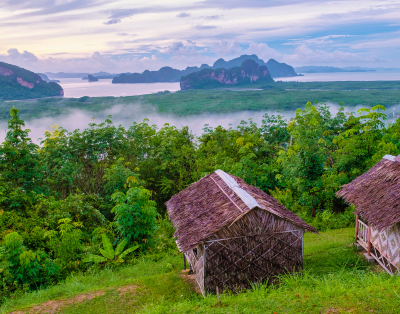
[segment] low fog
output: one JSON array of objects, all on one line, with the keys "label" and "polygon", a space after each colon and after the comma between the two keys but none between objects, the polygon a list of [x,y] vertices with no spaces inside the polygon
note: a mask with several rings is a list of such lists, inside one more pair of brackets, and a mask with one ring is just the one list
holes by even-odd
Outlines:
[{"label": "low fog", "polygon": [[[167,123],[178,128],[188,125],[192,133],[198,136],[202,134],[205,123],[212,127],[216,127],[220,125],[226,128],[230,128],[230,124],[234,128],[238,126],[242,120],[248,121],[251,119],[260,126],[265,113],[272,115],[283,115],[288,121],[295,116],[295,111],[273,111],[269,110],[261,111],[244,111],[229,113],[202,114],[198,115],[181,117],[170,114],[158,113],[156,108],[148,105],[135,104],[125,105],[117,104],[112,107],[102,111],[94,112],[77,109],[71,109],[67,114],[51,117],[46,117],[25,121],[26,128],[31,130],[30,136],[33,141],[39,144],[39,138],[43,138],[46,130],[52,130],[51,126],[56,124],[71,132],[76,129],[83,130],[88,127],[88,124],[93,122],[97,124],[104,122],[108,115],[112,115],[113,124],[117,126],[121,125],[127,128],[134,122],[141,122],[147,118],[150,125],[155,124],[160,128]],[[0,123],[1,132],[0,136],[1,142],[5,138],[7,123],[5,120]],[[337,104],[329,103],[331,114],[336,114],[340,106]],[[356,112],[361,106],[346,108],[345,112]],[[392,111],[388,109],[386,112],[391,122]]]}]

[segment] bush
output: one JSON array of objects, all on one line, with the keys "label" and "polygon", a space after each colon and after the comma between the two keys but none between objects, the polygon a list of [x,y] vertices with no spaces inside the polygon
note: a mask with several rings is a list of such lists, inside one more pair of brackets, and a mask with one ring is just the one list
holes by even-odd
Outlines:
[{"label": "bush", "polygon": [[3,293],[2,297],[8,293],[12,292],[23,286],[32,289],[37,289],[53,283],[59,279],[60,275],[60,267],[52,261],[44,251],[37,250],[37,251],[28,250],[23,244],[23,239],[18,233],[13,232],[6,235],[4,239],[4,246],[0,248],[0,285],[2,288]]},{"label": "bush", "polygon": [[319,231],[324,231],[349,227],[355,226],[355,222],[354,207],[349,207],[342,213],[334,213],[330,210],[326,210],[322,212],[318,212],[314,218],[310,217],[306,218],[305,220]]},{"label": "bush", "polygon": [[[136,242],[143,248],[153,244],[152,237],[157,227],[157,216],[159,216],[156,209],[156,202],[150,200],[151,195],[150,191],[142,187],[138,187],[134,186],[129,189],[126,194],[122,192],[115,192],[111,198],[117,203],[112,210],[115,215],[115,223],[120,236],[128,240],[129,245]],[[129,184],[129,177],[127,181]]]},{"label": "bush", "polygon": [[168,252],[174,250],[178,250],[174,238],[174,234],[175,230],[172,224],[167,217],[164,218],[160,217],[157,222],[157,228],[153,236],[154,242],[154,250],[159,253]]}]

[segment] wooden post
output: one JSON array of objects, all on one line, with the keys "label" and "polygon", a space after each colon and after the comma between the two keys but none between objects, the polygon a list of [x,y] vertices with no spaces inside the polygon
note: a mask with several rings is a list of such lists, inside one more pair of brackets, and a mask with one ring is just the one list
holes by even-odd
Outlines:
[{"label": "wooden post", "polygon": [[360,216],[356,215],[356,221],[355,236],[355,242],[356,244],[358,240],[359,224],[359,217]]},{"label": "wooden post", "polygon": [[368,249],[367,254],[370,255],[371,249],[371,243],[370,239],[371,233],[371,227],[369,226],[367,226],[368,230],[367,239]]},{"label": "wooden post", "polygon": [[183,258],[184,270],[186,270],[186,259],[184,253],[183,254]]}]

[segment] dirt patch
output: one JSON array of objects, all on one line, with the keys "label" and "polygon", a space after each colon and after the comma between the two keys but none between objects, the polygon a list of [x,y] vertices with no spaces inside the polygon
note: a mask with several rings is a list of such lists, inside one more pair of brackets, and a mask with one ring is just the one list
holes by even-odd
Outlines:
[{"label": "dirt patch", "polygon": [[183,270],[180,275],[180,276],[184,282],[185,281],[188,284],[193,291],[201,295],[202,295],[202,293],[198,284],[196,280],[195,274],[190,274],[189,276],[189,270]]},{"label": "dirt patch", "polygon": [[123,286],[118,288],[117,290],[120,292],[119,295],[126,295],[126,294],[135,292],[139,287],[140,286],[132,285],[126,285],[128,286]]},{"label": "dirt patch", "polygon": [[336,309],[333,307],[329,309],[324,313],[328,314],[332,314],[349,313],[354,313],[355,309]]},{"label": "dirt patch", "polygon": [[73,298],[69,299],[52,300],[32,307],[25,311],[14,311],[8,314],[51,314],[58,313],[62,309],[67,306],[75,303],[79,303],[88,300],[90,300],[105,294],[105,292],[101,290],[89,293],[87,293],[78,295]]}]

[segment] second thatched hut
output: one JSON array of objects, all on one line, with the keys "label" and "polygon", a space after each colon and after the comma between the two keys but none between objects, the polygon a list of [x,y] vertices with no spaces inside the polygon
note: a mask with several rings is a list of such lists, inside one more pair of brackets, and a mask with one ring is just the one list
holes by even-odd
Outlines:
[{"label": "second thatched hut", "polygon": [[166,203],[169,216],[176,230],[175,234],[177,246],[189,262],[203,295],[209,292],[215,292],[217,288],[221,291],[227,288],[231,290],[239,290],[251,287],[251,283],[260,282],[272,283],[277,275],[302,269],[303,263],[303,235],[305,231],[317,232],[314,228],[305,223],[295,214],[288,210],[276,200],[258,188],[248,184],[242,179],[226,173],[220,170],[213,172],[174,196]]},{"label": "second thatched hut", "polygon": [[385,155],[382,160],[366,172],[348,184],[344,185],[336,194],[347,202],[355,206],[356,221],[355,242],[365,249],[367,258],[373,257],[390,275],[400,272],[400,201],[399,197],[400,183],[400,156]]}]

